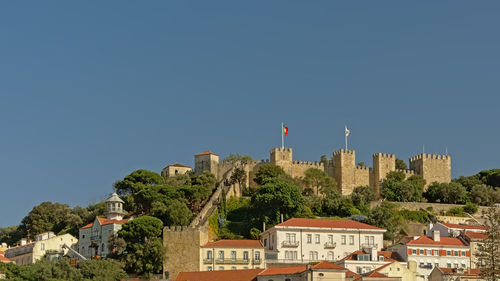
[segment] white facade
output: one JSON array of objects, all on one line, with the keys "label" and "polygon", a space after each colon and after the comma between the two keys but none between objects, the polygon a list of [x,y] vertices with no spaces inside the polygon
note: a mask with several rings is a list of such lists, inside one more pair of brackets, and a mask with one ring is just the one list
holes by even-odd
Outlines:
[{"label": "white facade", "polygon": [[441,237],[459,237],[460,232],[464,231],[473,232],[484,233],[488,230],[486,226],[474,225],[468,225],[445,223],[439,222],[435,224],[430,223],[428,226],[428,236],[432,236],[433,231],[439,231]]},{"label": "white facade", "polygon": [[[386,230],[377,228],[357,222],[346,220],[326,220],[304,219],[293,218],[283,223],[277,225],[266,231],[261,234],[261,240],[264,246],[266,253],[266,261],[269,263],[294,263],[301,264],[323,260],[335,261],[343,258],[353,252],[365,248],[373,248],[377,250],[381,249],[383,245],[383,234]],[[319,224],[315,222],[319,220]]]},{"label": "white facade", "polygon": [[122,219],[124,214],[123,207],[123,201],[118,197],[116,193],[113,193],[111,197],[106,200],[106,219],[97,217],[95,218],[94,222],[79,229],[79,235],[78,252],[86,258],[90,258],[96,256],[104,257],[110,254],[108,244],[110,237],[115,235],[121,228],[124,223],[128,221],[128,219]]}]

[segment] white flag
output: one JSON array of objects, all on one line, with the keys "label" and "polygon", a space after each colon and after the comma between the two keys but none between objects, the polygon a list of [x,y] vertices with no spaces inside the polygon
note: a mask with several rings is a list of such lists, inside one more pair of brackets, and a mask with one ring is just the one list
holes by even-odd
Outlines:
[{"label": "white flag", "polygon": [[345,136],[350,136],[351,132],[350,134],[350,130],[348,130],[348,129],[345,125]]}]

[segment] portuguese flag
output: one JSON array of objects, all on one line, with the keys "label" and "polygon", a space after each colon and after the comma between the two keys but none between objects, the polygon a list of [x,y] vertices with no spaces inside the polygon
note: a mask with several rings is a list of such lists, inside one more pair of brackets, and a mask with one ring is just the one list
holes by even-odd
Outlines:
[{"label": "portuguese flag", "polygon": [[288,136],[288,127],[284,125],[282,125],[283,134],[286,136]]}]

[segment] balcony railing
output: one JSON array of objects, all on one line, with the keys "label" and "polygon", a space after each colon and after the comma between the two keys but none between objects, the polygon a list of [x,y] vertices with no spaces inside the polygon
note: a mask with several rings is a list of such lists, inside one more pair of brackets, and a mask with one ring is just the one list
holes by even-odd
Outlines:
[{"label": "balcony railing", "polygon": [[255,259],[251,262],[255,265],[260,265],[262,262],[262,260],[260,259]]},{"label": "balcony railing", "polygon": [[282,243],[282,247],[298,247],[299,243],[298,241],[283,241]]},{"label": "balcony railing", "polygon": [[247,259],[233,259],[229,258],[231,259],[216,259],[216,264],[248,264],[249,262],[249,260]]},{"label": "balcony railing", "polygon": [[336,246],[336,242],[327,242],[324,244],[324,248],[335,248]]},{"label": "balcony railing", "polygon": [[203,258],[203,263],[206,264],[212,264],[213,263],[213,259],[211,258],[205,258],[204,260]]},{"label": "balcony railing", "polygon": [[101,235],[94,235],[90,237],[91,242],[92,241],[101,240]]}]

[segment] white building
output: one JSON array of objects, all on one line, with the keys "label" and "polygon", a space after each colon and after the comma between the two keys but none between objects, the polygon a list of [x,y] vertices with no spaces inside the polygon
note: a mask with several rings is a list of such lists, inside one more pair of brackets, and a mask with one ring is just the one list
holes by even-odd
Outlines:
[{"label": "white building", "polygon": [[361,249],[372,249],[381,250],[383,243],[383,233],[387,230],[366,224],[351,220],[314,219],[300,218],[292,218],[273,227],[263,232],[260,237],[264,246],[267,264],[279,264],[284,263],[291,264],[303,264],[316,261],[325,260],[333,261],[342,259],[351,253]]},{"label": "white building", "polygon": [[398,253],[406,261],[417,261],[417,274],[427,279],[434,267],[451,268],[470,268],[470,251],[469,246],[464,243],[461,239],[450,237],[440,237],[440,233],[437,230],[432,233],[433,237],[422,236],[410,241],[402,247],[400,247]]},{"label": "white building", "polygon": [[458,237],[462,231],[484,233],[488,230],[488,226],[478,225],[456,224],[438,222],[438,223],[434,224],[430,223],[428,227],[428,231],[429,237],[434,232],[432,231],[437,230],[440,232],[440,236],[445,237]]},{"label": "white building", "polygon": [[104,257],[110,253],[108,247],[108,241],[111,236],[116,234],[121,229],[122,225],[130,219],[123,219],[124,212],[123,207],[124,201],[120,199],[116,193],[113,193],[111,197],[106,200],[106,218],[102,218],[96,217],[93,223],[83,226],[79,231],[79,235],[78,252],[85,257],[89,258],[97,256]]},{"label": "white building", "polygon": [[[362,274],[370,272],[387,264],[395,262],[401,262],[403,261],[397,252],[385,251],[378,251],[374,248],[372,248],[367,251],[360,250],[352,252],[352,253],[339,261],[336,264],[346,268],[358,274]],[[406,262],[402,263],[406,266]]]}]

